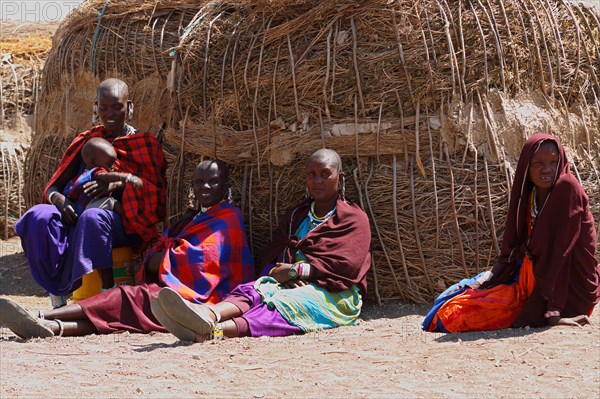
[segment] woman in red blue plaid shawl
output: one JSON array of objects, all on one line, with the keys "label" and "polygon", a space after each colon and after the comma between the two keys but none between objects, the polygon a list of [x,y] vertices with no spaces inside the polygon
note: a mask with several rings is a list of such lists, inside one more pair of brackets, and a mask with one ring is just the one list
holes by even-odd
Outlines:
[{"label": "woman in red blue plaid shawl", "polygon": [[[124,121],[132,116],[133,104],[128,99],[128,87],[122,80],[108,79],[99,84],[97,100],[94,106],[94,124],[98,116],[102,124],[78,135],[66,150],[57,169],[46,186],[42,198],[42,204],[34,206],[16,223],[15,228],[20,237],[31,272],[36,282],[50,293],[54,308],[66,304],[66,296],[81,286],[81,277],[98,268],[102,279],[102,289],[112,288],[114,284],[112,273],[112,248],[126,246],[141,249],[147,243],[158,236],[155,225],[164,218],[166,197],[166,161],[161,147],[154,135],[148,132],[138,132]],[[85,194],[93,198],[100,198],[112,194],[123,206],[122,217],[115,212],[103,209],[88,209],[77,215],[74,203],[62,193],[67,183],[82,172],[85,166],[81,157],[81,150],[84,144],[93,137],[101,137],[110,142],[118,154],[113,171],[121,173],[122,180],[113,182],[93,180],[84,185]],[[142,184],[131,184],[141,180]]]},{"label": "woman in red blue plaid shawl", "polygon": [[147,254],[138,276],[146,283],[134,286],[120,286],[74,304],[39,313],[38,317],[31,316],[15,302],[7,298],[0,298],[0,321],[21,338],[83,335],[95,333],[104,334],[126,331],[138,333],[148,333],[152,331],[167,332],[152,313],[151,302],[163,287],[168,287],[192,303],[218,303],[235,287],[252,279],[254,274],[253,258],[247,243],[242,215],[239,209],[229,202],[231,197],[227,177],[227,166],[221,162],[208,160],[200,163],[196,169],[193,182],[195,196],[202,208],[186,212],[181,220],[169,227]]}]

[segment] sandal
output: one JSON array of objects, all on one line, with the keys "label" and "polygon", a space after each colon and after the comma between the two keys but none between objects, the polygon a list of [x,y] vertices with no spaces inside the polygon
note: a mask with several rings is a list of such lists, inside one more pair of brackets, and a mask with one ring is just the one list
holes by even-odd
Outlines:
[{"label": "sandal", "polygon": [[[23,308],[14,301],[7,298],[0,298],[0,321],[8,328],[19,337],[23,339],[38,338],[44,338],[53,337],[54,333],[50,328],[46,326],[43,320],[32,316]],[[62,323],[59,323],[59,329],[60,327]]]},{"label": "sandal", "polygon": [[210,316],[211,310],[208,306],[204,305],[194,304],[182,298],[177,292],[167,287],[160,290],[156,298],[163,310],[167,313],[170,318],[201,336],[206,336],[212,333],[215,328],[215,323]]},{"label": "sandal", "polygon": [[156,297],[151,302],[151,309],[153,314],[162,326],[179,339],[183,341],[195,341],[195,332],[185,327],[169,317],[161,306]]}]

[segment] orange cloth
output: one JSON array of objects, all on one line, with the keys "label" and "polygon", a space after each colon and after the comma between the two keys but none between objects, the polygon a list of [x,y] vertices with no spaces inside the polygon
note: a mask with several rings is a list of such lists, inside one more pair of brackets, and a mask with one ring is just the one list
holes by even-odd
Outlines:
[{"label": "orange cloth", "polygon": [[520,312],[526,299],[530,296],[535,286],[535,281],[532,264],[529,258],[524,257],[520,272],[518,281],[510,285],[501,284],[486,290],[469,289],[445,303],[437,312],[430,326],[436,326],[439,320],[449,333],[460,332],[494,330],[507,328],[511,326]]},{"label": "orange cloth", "polygon": [[[528,257],[524,256],[519,275],[518,281],[511,284],[500,284],[488,289],[481,290],[477,289],[469,289],[446,302],[437,312],[429,326],[432,332],[440,321],[446,330],[451,333],[473,331],[483,331],[503,329],[510,327],[515,321],[525,302],[535,288],[535,279],[532,262]],[[528,211],[526,219],[529,234],[531,234],[532,224],[532,214]],[[533,194],[530,198],[530,210],[533,203]]]}]

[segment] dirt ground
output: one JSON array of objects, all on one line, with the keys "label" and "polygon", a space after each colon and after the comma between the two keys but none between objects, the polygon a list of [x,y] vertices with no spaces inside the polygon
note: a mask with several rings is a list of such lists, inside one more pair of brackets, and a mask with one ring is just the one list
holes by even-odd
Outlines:
[{"label": "dirt ground", "polygon": [[[0,398],[75,397],[240,397],[244,398],[373,397],[574,397],[589,398],[600,397],[600,317],[598,308],[592,319],[594,325],[576,329],[564,327],[446,335],[425,333],[420,330],[420,323],[429,307],[392,302],[380,307],[374,304],[366,304],[360,325],[296,337],[280,338],[246,338],[199,344],[182,343],[170,334],[157,333],[148,335],[135,334],[20,340],[4,327],[0,329]],[[31,278],[18,240],[0,241],[0,295],[11,297],[31,311],[47,308],[49,303],[46,295]]]}]

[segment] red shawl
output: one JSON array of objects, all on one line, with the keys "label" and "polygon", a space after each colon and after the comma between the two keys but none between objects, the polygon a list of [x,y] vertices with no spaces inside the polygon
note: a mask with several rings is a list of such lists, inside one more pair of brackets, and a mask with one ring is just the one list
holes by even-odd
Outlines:
[{"label": "red shawl", "polygon": [[47,184],[42,197],[42,202],[46,201],[47,190],[53,185],[71,163],[80,159],[79,154],[83,145],[92,137],[102,137],[111,142],[117,153],[117,159],[114,165],[115,172],[130,173],[141,178],[144,185],[140,188],[127,184],[123,190],[122,203],[124,211],[123,220],[126,232],[130,234],[138,234],[145,243],[159,236],[154,226],[163,219],[166,211],[166,182],[165,175],[167,166],[162,148],[152,133],[144,132],[138,132],[125,136],[117,137],[102,126],[98,126],[76,136],[65,152],[57,169]]},{"label": "red shawl", "polygon": [[218,303],[231,291],[240,284],[251,280],[254,276],[254,263],[244,230],[243,218],[239,209],[233,205],[226,202],[222,202],[211,207],[204,213],[199,213],[192,218],[186,218],[165,231],[157,243],[151,248],[146,256],[145,263],[136,276],[140,282],[145,280],[145,270],[148,261],[156,252],[165,252],[160,266],[158,278],[160,284],[174,289],[184,298],[190,301],[200,303]]},{"label": "red shawl", "polygon": [[296,251],[301,251],[313,268],[311,281],[332,292],[339,292],[347,289],[356,283],[364,296],[367,290],[366,276],[371,264],[370,246],[371,236],[368,217],[362,209],[357,205],[338,198],[335,214],[322,224],[310,231],[304,239],[300,240],[293,235],[302,221],[307,217],[311,201],[306,201],[293,210],[287,213],[279,227],[274,232],[274,237],[272,243],[268,245],[263,258],[262,266],[275,262],[280,254],[284,251],[284,262],[293,262]]},{"label": "red shawl", "polygon": [[[564,318],[588,313],[600,299],[600,268],[595,257],[597,237],[587,195],[577,180],[570,171],[568,159],[562,146],[554,136],[546,134],[536,134],[525,143],[519,159],[514,179],[500,258],[493,270],[494,276],[491,285],[507,283],[515,269],[515,260],[527,254],[533,262],[536,288],[525,304],[514,325],[519,326],[533,326],[545,324],[544,313],[548,310],[559,310]],[[544,140],[550,140],[557,144],[560,157],[556,182],[537,218],[529,236],[527,230],[526,219],[528,208],[528,199],[533,186],[528,176],[529,162]]]}]

